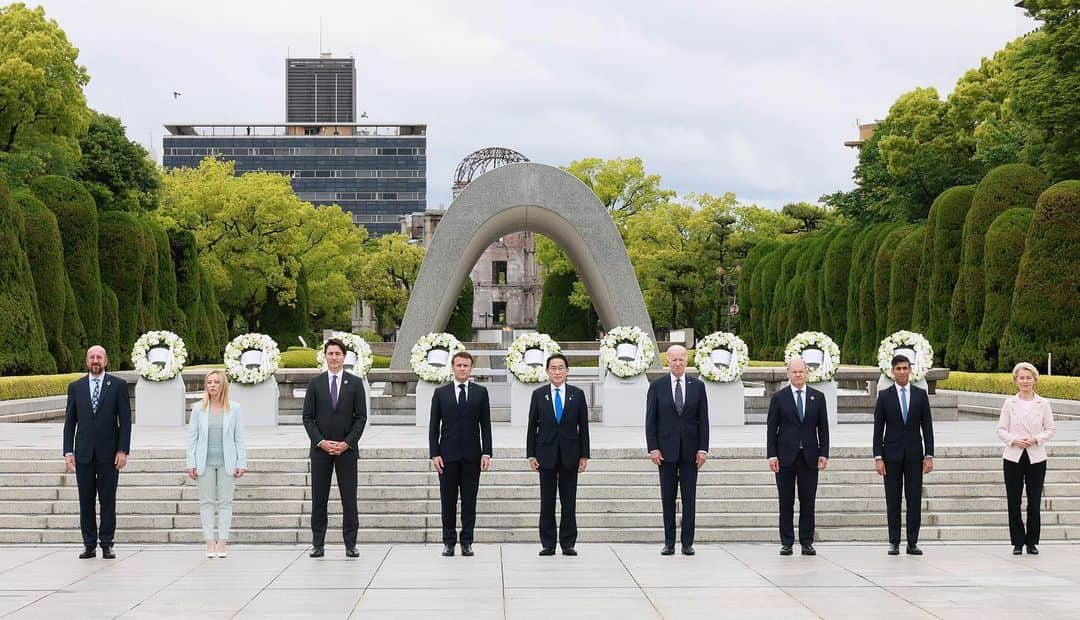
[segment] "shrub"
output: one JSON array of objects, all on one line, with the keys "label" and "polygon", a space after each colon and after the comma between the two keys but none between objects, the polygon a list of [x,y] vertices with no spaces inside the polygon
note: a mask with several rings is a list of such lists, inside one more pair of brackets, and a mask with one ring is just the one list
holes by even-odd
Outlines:
[{"label": "shrub", "polygon": [[0,401],[63,395],[66,394],[70,383],[84,376],[84,373],[69,373],[67,374],[30,375],[0,377]]},{"label": "shrub", "polygon": [[[902,243],[915,229],[911,226],[903,226],[893,230],[882,241],[875,256],[874,277],[873,285],[874,289],[875,323],[871,336],[872,349],[863,350],[863,358],[864,362],[869,356],[876,356],[876,351],[881,339],[888,335],[887,331],[891,300],[890,289],[893,270],[892,266],[895,256],[899,253]],[[907,307],[906,326],[910,326],[910,305]],[[912,279],[912,274],[908,273],[908,278]],[[915,290],[912,285],[912,295]]]},{"label": "shrub", "polygon": [[198,261],[196,238],[190,231],[173,228],[166,230],[176,278],[177,304],[184,316],[185,322],[181,331],[176,332],[184,339],[192,361],[217,361],[213,354],[209,334],[205,331],[206,323],[202,306],[201,295],[200,269]]},{"label": "shrub", "polygon": [[473,340],[473,330],[472,326],[474,298],[474,290],[473,283],[470,277],[466,277],[465,281],[447,324],[446,331],[452,334],[463,342],[469,342]]},{"label": "shrub", "polygon": [[290,304],[280,303],[273,291],[267,290],[267,300],[263,307],[259,321],[259,331],[269,335],[277,342],[280,348],[290,347],[299,342],[298,336],[313,342],[308,299],[308,289],[306,273],[302,268],[297,278],[296,296],[294,301]]},{"label": "shrub", "polygon": [[50,354],[48,344],[37,308],[38,304],[32,271],[23,246],[23,229],[25,225],[21,213],[16,208],[6,184],[0,183],[0,375],[42,373],[55,371],[55,361]]},{"label": "shrub", "polygon": [[798,264],[806,249],[805,241],[801,239],[787,246],[788,250],[781,259],[779,274],[774,286],[771,302],[773,310],[772,322],[770,326],[773,346],[781,350],[789,337],[791,318],[789,301],[791,296]]},{"label": "shrub", "polygon": [[999,366],[999,340],[1009,322],[1015,279],[1024,250],[1025,240],[1034,211],[1024,208],[1013,208],[1004,212],[995,219],[985,234],[985,291],[984,313],[979,332],[979,356],[975,359],[977,371],[1010,370]]},{"label": "shrub", "polygon": [[73,289],[65,274],[64,281],[64,313],[62,321],[62,337],[70,359],[65,359],[62,365],[58,359],[58,370],[62,372],[69,372],[81,369],[85,364],[85,353],[89,346],[96,343],[90,343],[77,310],[77,304]]},{"label": "shrub", "polygon": [[778,247],[762,259],[760,268],[761,276],[758,282],[757,295],[761,302],[754,305],[759,311],[759,317],[751,316],[751,325],[754,334],[755,350],[760,350],[760,355],[767,356],[776,348],[776,339],[769,327],[772,323],[775,312],[775,307],[772,302],[774,289],[779,278],[781,265],[785,256],[794,245],[789,243]]},{"label": "shrub", "polygon": [[[893,224],[884,224],[876,229],[867,247],[866,265],[863,269],[858,292],[859,296],[858,313],[858,328],[856,332],[858,343],[854,358],[846,360],[850,363],[867,363],[876,358],[876,349],[880,340],[877,336],[877,310],[875,293],[876,289],[875,282],[878,250],[890,234],[900,226]],[[881,304],[888,303],[883,298]]]},{"label": "shrub", "polygon": [[[937,387],[944,389],[999,394],[1014,394],[1018,391],[1010,373],[981,373],[957,371],[951,371],[947,380],[937,382]],[[1036,392],[1046,398],[1056,398],[1074,400],[1080,400],[1080,377],[1072,376],[1048,376],[1040,375],[1036,387]],[[1031,359],[1032,364],[1037,360]]]},{"label": "shrub", "polygon": [[103,306],[102,320],[103,334],[100,344],[110,353],[120,351],[119,302],[115,293],[109,286],[103,286],[102,294]]},{"label": "shrub", "polygon": [[168,236],[164,228],[156,223],[152,223],[151,227],[154,237],[157,254],[158,274],[159,316],[164,328],[179,334],[186,331],[184,315],[178,304],[177,291],[177,279]]},{"label": "shrub", "polygon": [[25,232],[25,250],[33,278],[37,302],[37,311],[43,326],[49,326],[44,331],[49,350],[59,369],[65,372],[73,370],[73,363],[79,347],[73,352],[67,341],[68,330],[65,321],[66,311],[75,311],[68,307],[67,289],[70,288],[63,262],[63,252],[58,225],[52,212],[28,190],[24,189],[11,194],[23,216]]},{"label": "shrub", "polygon": [[[760,285],[761,263],[766,256],[780,244],[776,241],[768,240],[760,243],[753,247],[741,263],[742,273],[738,281],[736,291],[737,299],[743,319],[741,323],[744,327],[742,336],[749,346],[756,346],[753,322],[760,313],[758,289]],[[748,321],[745,317],[749,317]]]},{"label": "shrub", "polygon": [[888,293],[887,323],[882,338],[900,329],[913,330],[913,316],[917,301],[917,293],[922,266],[926,261],[923,253],[927,231],[926,226],[918,226],[903,238],[896,248],[892,262]]},{"label": "shrub", "polygon": [[845,336],[842,342],[834,339],[841,347],[841,359],[854,362],[858,359],[862,336],[860,321],[862,301],[862,281],[868,271],[872,273],[873,257],[876,252],[876,238],[885,225],[879,224],[862,229],[853,240],[853,247],[848,275]]},{"label": "shrub", "polygon": [[1080,209],[1080,181],[1072,180],[1058,183],[1045,191],[1039,198],[1027,236],[1015,284],[1009,322],[1000,343],[1000,365],[1007,368],[1019,360],[1027,360],[1043,368],[1048,351],[1053,353],[1053,370],[1063,374],[1080,375],[1080,222],[1076,219]]},{"label": "shrub", "polygon": [[573,283],[578,279],[574,273],[551,273],[545,277],[537,322],[537,330],[548,334],[557,340],[566,341],[579,341],[592,340],[596,337],[589,328],[588,311],[569,304],[569,297],[573,288]]},{"label": "shrub", "polygon": [[68,178],[50,175],[36,178],[31,185],[33,193],[54,213],[60,231],[66,272],[75,294],[77,309],[90,342],[100,342],[102,337],[101,315],[102,311],[100,262],[98,240],[98,213],[92,197],[80,183]]},{"label": "shrub", "polygon": [[965,219],[960,277],[963,282],[963,296],[965,307],[966,321],[956,327],[963,332],[963,340],[957,358],[959,368],[973,369],[978,355],[978,334],[984,312],[985,290],[984,252],[986,231],[994,219],[1003,212],[1014,207],[1033,208],[1039,195],[1049,184],[1048,178],[1040,171],[1025,164],[1010,164],[993,168],[979,184],[972,199],[972,205]]},{"label": "shrub", "polygon": [[928,214],[923,237],[923,245],[918,250],[920,254],[919,265],[912,302],[912,315],[909,329],[925,336],[929,323],[929,296],[930,280],[933,264],[931,259],[933,248],[937,214],[934,207],[941,208],[936,198]]},{"label": "shrub", "polygon": [[822,268],[821,301],[821,330],[838,343],[844,343],[847,327],[848,284],[853,250],[858,231],[853,227],[845,227],[839,230],[828,246]]},{"label": "shrub", "polygon": [[142,310],[141,315],[142,321],[138,330],[140,334],[148,330],[165,329],[172,329],[171,325],[162,324],[159,309],[159,288],[158,284],[159,270],[157,246],[153,225],[144,218],[140,218],[139,223],[142,229],[142,243],[144,258],[144,266],[142,288]]},{"label": "shrub", "polygon": [[102,281],[115,292],[118,302],[119,335],[118,352],[108,351],[114,368],[131,368],[130,352],[143,324],[143,287],[147,256],[142,223],[134,213],[119,211],[106,211],[101,214],[99,224],[99,252],[101,257]]},{"label": "shrub", "polygon": [[928,325],[925,335],[930,342],[939,363],[947,363],[946,355],[950,338],[950,317],[960,313],[960,307],[953,312],[952,300],[957,281],[962,243],[963,224],[975,190],[975,185],[955,186],[943,192],[935,201],[930,212],[934,220],[934,236],[930,254],[931,269],[928,290]]}]

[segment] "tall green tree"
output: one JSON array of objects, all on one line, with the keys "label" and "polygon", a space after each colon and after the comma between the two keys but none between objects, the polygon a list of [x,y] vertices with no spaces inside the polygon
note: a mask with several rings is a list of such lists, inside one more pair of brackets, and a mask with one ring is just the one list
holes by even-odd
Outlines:
[{"label": "tall green tree", "polygon": [[360,268],[360,281],[359,296],[372,307],[377,318],[380,334],[392,333],[400,324],[405,312],[411,291],[414,285],[424,258],[424,248],[411,243],[405,235],[395,233],[368,240],[364,245],[363,262]]},{"label": "tall green tree", "polygon": [[0,375],[46,373],[55,372],[56,364],[50,353],[38,309],[38,303],[31,268],[23,248],[24,225],[22,213],[17,210],[7,186],[0,179]]},{"label": "tall green tree", "polygon": [[917,292],[922,263],[927,260],[924,254],[924,247],[927,230],[925,226],[917,226],[906,235],[896,247],[891,266],[888,294],[887,323],[882,336],[890,334],[902,329],[911,330],[914,312],[917,301]]},{"label": "tall green tree", "polygon": [[962,304],[955,307],[952,303],[958,279],[964,224],[975,190],[974,184],[949,188],[939,196],[931,210],[934,215],[934,240],[929,260],[932,264],[928,292],[928,326],[925,333],[935,353],[935,361],[940,364],[947,364],[951,322],[965,321],[966,313],[962,311]]},{"label": "tall green tree", "polygon": [[79,156],[78,138],[87,130],[89,116],[82,88],[89,82],[86,68],[78,64],[78,52],[55,21],[47,18],[43,7],[31,9],[21,2],[0,7],[0,147],[0,169],[6,171],[9,183],[24,185],[33,176],[45,173],[69,173]]},{"label": "tall green tree", "polygon": [[160,205],[161,177],[160,172],[147,151],[138,143],[128,138],[120,119],[97,112],[92,112],[87,133],[80,140],[81,157],[74,176],[87,187],[101,210],[149,211],[155,209]]},{"label": "tall green tree", "polygon": [[1024,245],[1034,210],[1026,208],[1013,208],[1003,212],[990,224],[985,236],[985,295],[983,319],[978,333],[979,355],[974,362],[978,371],[1012,370],[999,367],[999,340],[1009,322],[1016,276],[1024,251]]}]

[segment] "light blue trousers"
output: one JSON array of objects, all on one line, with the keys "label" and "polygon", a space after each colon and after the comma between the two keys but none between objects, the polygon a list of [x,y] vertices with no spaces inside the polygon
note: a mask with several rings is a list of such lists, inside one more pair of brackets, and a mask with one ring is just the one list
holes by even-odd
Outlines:
[{"label": "light blue trousers", "polygon": [[203,474],[197,477],[197,485],[199,496],[201,522],[205,541],[214,541],[215,515],[218,534],[217,540],[228,541],[232,517],[232,504],[235,485],[235,479],[231,472],[226,471],[225,466],[207,466]]}]

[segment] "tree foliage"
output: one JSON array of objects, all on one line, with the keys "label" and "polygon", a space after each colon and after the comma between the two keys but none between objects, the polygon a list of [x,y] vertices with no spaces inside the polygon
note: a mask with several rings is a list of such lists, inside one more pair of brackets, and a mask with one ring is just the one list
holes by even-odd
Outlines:
[{"label": "tree foliage", "polygon": [[156,209],[160,202],[161,180],[160,173],[147,151],[138,143],[128,138],[120,119],[97,112],[92,112],[87,133],[80,140],[81,157],[74,176],[84,184],[93,196],[100,210],[148,211]]}]

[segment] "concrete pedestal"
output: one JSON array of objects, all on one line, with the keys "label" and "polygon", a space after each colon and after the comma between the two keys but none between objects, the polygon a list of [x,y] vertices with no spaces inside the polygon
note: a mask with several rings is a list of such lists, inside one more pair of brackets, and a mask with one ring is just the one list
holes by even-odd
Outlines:
[{"label": "concrete pedestal", "polygon": [[136,424],[152,426],[174,426],[181,427],[185,425],[185,386],[182,378],[179,374],[170,380],[157,382],[139,378],[135,388],[135,406],[134,419]]},{"label": "concrete pedestal", "polygon": [[511,374],[509,378],[510,380],[510,422],[512,426],[518,426],[522,427],[527,426],[532,393],[539,387],[547,385],[547,382],[533,383],[523,383]]},{"label": "concrete pedestal", "polygon": [[440,384],[431,383],[423,380],[418,380],[416,390],[415,408],[416,410],[416,426],[425,428],[429,427],[432,396],[436,388],[440,387]]},{"label": "concrete pedestal", "polygon": [[276,427],[278,423],[278,414],[279,392],[277,381],[272,377],[260,383],[253,385],[234,383],[230,384],[229,397],[240,405],[244,423],[246,427]]},{"label": "concrete pedestal", "polygon": [[644,429],[646,400],[649,384],[645,374],[626,379],[620,378],[608,372],[603,381],[603,425],[608,426],[639,427]]},{"label": "concrete pedestal", "polygon": [[741,379],[729,382],[716,382],[704,381],[708,405],[710,426],[743,426],[745,422],[745,391]]},{"label": "concrete pedestal", "polygon": [[808,385],[823,393],[825,397],[829,421],[829,427],[830,431],[835,431],[838,423],[838,384],[834,379],[833,381],[810,383]]}]

